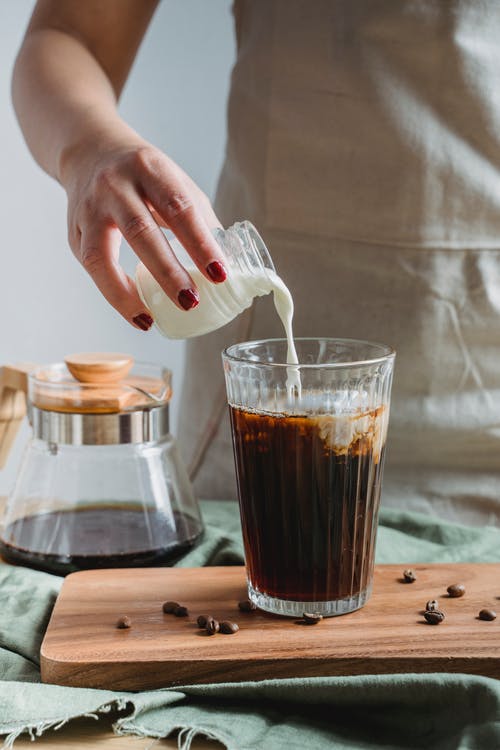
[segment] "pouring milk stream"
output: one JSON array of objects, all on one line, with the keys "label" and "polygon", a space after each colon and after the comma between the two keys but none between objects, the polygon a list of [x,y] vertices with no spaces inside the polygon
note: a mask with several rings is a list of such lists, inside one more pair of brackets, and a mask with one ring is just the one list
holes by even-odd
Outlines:
[{"label": "pouring milk stream", "polygon": [[169,242],[195,283],[199,293],[200,303],[188,312],[181,310],[169,299],[156,280],[142,263],[137,266],[136,281],[140,296],[151,312],[156,325],[163,334],[172,339],[189,338],[207,333],[223,326],[252,304],[255,297],[273,293],[275,307],[283,325],[287,341],[287,364],[291,365],[287,370],[287,393],[290,400],[301,396],[300,370],[292,365],[298,365],[298,359],[294,343],[292,327],[293,311],[293,301],[288,288],[276,272],[266,247],[254,227],[248,221],[231,226],[228,230],[216,230],[215,235],[226,256],[227,280],[217,285],[207,280],[187,255],[176,239],[169,238]]}]

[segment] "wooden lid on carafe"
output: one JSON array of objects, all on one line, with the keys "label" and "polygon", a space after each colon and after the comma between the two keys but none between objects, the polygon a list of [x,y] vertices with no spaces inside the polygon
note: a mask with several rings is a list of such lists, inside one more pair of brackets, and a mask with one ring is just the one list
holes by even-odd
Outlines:
[{"label": "wooden lid on carafe", "polygon": [[171,398],[170,373],[166,370],[162,372],[163,377],[158,377],[159,371],[157,367],[153,373],[143,366],[132,370],[135,361],[130,355],[111,353],[80,353],[66,356],[65,362],[36,369],[31,375],[29,397],[34,406],[42,410],[70,413],[115,413],[149,408],[166,404]]}]

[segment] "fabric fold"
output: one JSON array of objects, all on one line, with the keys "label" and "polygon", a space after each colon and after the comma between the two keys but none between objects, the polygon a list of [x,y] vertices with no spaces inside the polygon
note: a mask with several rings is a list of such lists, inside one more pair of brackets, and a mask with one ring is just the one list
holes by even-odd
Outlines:
[{"label": "fabric fold", "polygon": [[[62,578],[0,563],[0,734],[5,738],[3,747],[9,750],[23,732],[34,738],[79,716],[95,720],[111,712],[121,712],[112,727],[117,734],[161,738],[177,734],[180,750],[189,750],[198,735],[218,740],[227,750],[259,750],[265,746],[277,750],[322,750],[326,747],[341,750],[431,748],[438,750],[492,750],[500,747],[500,682],[490,678],[461,674],[405,674],[296,679],[186,686],[137,693],[64,687],[40,684],[39,649]],[[382,509],[378,536],[377,557],[378,563],[459,562],[490,562],[500,560],[500,528],[470,528],[410,512]],[[207,530],[201,543],[179,562],[184,566],[239,564],[244,561],[237,503],[208,501],[201,504]],[[496,622],[484,626],[498,627]]]}]

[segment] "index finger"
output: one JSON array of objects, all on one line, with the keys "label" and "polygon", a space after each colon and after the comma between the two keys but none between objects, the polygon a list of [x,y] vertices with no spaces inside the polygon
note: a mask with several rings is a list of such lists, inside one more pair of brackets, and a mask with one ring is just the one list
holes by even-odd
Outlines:
[{"label": "index finger", "polygon": [[173,181],[170,179],[166,182],[160,175],[150,173],[144,181],[143,188],[155,210],[177,237],[204,276],[211,281],[220,282],[224,281],[226,277],[225,259],[221,249],[212,234],[207,223],[183,184],[177,180]]}]

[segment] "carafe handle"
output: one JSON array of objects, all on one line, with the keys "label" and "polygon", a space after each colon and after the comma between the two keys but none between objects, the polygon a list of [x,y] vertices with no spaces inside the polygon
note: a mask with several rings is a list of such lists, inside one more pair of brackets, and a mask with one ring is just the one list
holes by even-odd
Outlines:
[{"label": "carafe handle", "polygon": [[0,470],[5,465],[19,428],[26,413],[26,398],[28,387],[28,374],[35,366],[31,364],[22,364],[18,365],[8,365],[0,368]]}]

